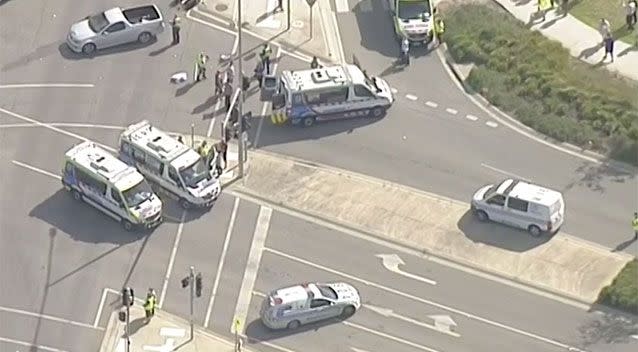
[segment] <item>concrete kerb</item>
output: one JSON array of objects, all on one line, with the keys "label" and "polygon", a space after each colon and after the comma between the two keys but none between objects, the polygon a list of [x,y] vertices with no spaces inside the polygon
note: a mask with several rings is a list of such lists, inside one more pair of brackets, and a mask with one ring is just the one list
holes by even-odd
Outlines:
[{"label": "concrete kerb", "polygon": [[[522,255],[516,255],[505,249],[482,244],[465,238],[460,229],[450,227],[469,208],[467,204],[416,190],[417,195],[408,200],[407,206],[415,206],[425,201],[422,205],[435,212],[453,211],[455,214],[445,214],[455,220],[403,217],[406,211],[397,208],[394,212],[387,214],[382,221],[371,221],[361,214],[378,208],[373,204],[365,206],[362,202],[366,201],[352,193],[344,198],[339,186],[331,186],[318,181],[317,176],[329,183],[336,180],[346,188],[348,183],[365,181],[368,185],[352,192],[357,192],[375,189],[381,194],[410,194],[410,188],[332,168],[325,168],[309,163],[300,163],[278,157],[268,157],[266,153],[252,151],[252,172],[245,181],[246,185],[231,189],[236,192],[330,223],[392,243],[475,270],[567,299],[589,305],[596,300],[599,289],[609,284],[625,263],[630,260],[630,256],[619,254],[567,235],[558,234],[546,244],[540,245]],[[329,194],[342,198],[337,202],[344,204],[322,213],[318,210],[325,201],[320,199],[307,206],[302,206],[313,197]],[[268,182],[279,184],[286,183],[285,178],[294,176],[296,180],[287,191],[285,185],[278,191],[280,195],[275,197],[268,192],[263,193],[264,187],[269,188]],[[488,257],[502,260],[507,263],[489,264],[484,262]],[[339,210],[343,212],[360,214],[351,216],[335,216],[334,212]],[[386,208],[380,207],[375,213],[383,214]],[[304,184],[310,187],[308,192],[304,192]],[[268,176],[271,180],[259,186]],[[428,235],[421,237],[422,231],[427,231]],[[418,200],[419,196],[426,196],[425,200]],[[428,209],[423,208],[423,213],[428,213]],[[390,197],[387,202],[394,203]],[[252,183],[250,177],[256,177]],[[323,171],[336,177],[328,176]],[[513,270],[504,268],[512,266]]]},{"label": "concrete kerb", "polygon": [[118,310],[114,310],[109,318],[102,342],[100,346],[99,352],[115,352],[117,347],[120,336],[121,335],[117,328],[119,327]]},{"label": "concrete kerb", "polygon": [[[437,50],[437,54],[444,65],[449,68],[453,75],[463,88],[465,94],[479,107],[491,116],[503,124],[520,133],[517,129],[522,129],[535,138],[544,141],[553,145],[559,150],[564,149],[568,150],[574,155],[591,162],[608,166],[614,169],[633,174],[638,173],[638,168],[632,165],[616,160],[610,159],[604,155],[566,142],[562,142],[541,133],[524,124],[492,104],[484,97],[473,89],[466,81],[469,74],[464,72],[462,65],[456,63],[449,53],[446,43],[442,43]],[[481,103],[476,103],[473,99],[477,99]],[[516,127],[515,129],[511,125]]]}]

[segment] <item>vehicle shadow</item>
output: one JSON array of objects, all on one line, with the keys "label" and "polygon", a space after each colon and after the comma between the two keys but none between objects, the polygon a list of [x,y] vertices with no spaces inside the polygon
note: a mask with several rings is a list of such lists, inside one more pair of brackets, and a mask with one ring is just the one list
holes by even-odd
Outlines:
[{"label": "vehicle shadow", "polygon": [[388,0],[361,0],[353,9],[354,14],[361,34],[361,45],[365,48],[369,50],[375,51],[386,57],[396,57],[398,52],[399,44],[395,34],[391,16],[389,12],[385,10],[382,3]]},{"label": "vehicle shadow", "polygon": [[487,222],[483,223],[476,219],[471,210],[470,210],[461,217],[457,223],[458,229],[464,233],[467,238],[476,243],[480,243],[514,252],[524,252],[539,246],[549,241],[552,236],[548,235],[544,235],[537,238],[531,236],[525,231],[492,222]]},{"label": "vehicle shadow", "polygon": [[314,323],[300,326],[300,327],[294,330],[289,330],[285,329],[279,330],[274,330],[270,329],[263,324],[259,318],[249,323],[246,328],[247,344],[258,345],[260,341],[270,341],[298,334],[307,333],[312,331],[317,332],[320,328],[340,323],[346,319],[342,318],[333,318]]},{"label": "vehicle shadow", "polygon": [[157,37],[153,37],[148,43],[134,43],[122,45],[106,49],[100,50],[93,54],[89,55],[79,54],[72,51],[64,42],[58,45],[58,50],[62,57],[68,60],[88,60],[111,55],[115,54],[124,53],[135,50],[149,47],[153,45],[158,42]]},{"label": "vehicle shadow", "polygon": [[29,212],[29,216],[39,219],[47,223],[65,233],[75,240],[90,243],[102,243],[125,244],[135,242],[148,235],[151,231],[137,230],[129,232],[125,231],[119,223],[99,211],[86,203],[75,201],[66,190],[61,189],[36,206]]},{"label": "vehicle shadow", "polygon": [[[353,133],[356,129],[361,128],[380,121],[383,117],[379,118],[356,118],[339,120],[322,122],[318,122],[314,125],[310,127],[306,127],[294,126],[289,124],[279,125],[275,125],[271,122],[270,115],[253,118],[252,126],[248,133],[249,139],[251,143],[255,142],[257,132],[259,123],[261,122],[262,124],[257,147],[265,147],[306,140],[315,140],[330,136],[344,133],[348,134]],[[259,121],[260,117],[264,121]]]}]

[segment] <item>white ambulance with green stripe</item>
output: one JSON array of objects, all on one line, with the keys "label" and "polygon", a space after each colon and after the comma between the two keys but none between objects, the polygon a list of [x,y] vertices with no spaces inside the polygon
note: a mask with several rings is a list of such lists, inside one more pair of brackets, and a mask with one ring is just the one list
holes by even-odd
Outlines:
[{"label": "white ambulance with green stripe", "polygon": [[65,155],[65,162],[61,180],[64,188],[72,194],[74,199],[86,202],[122,224],[127,231],[133,230],[137,227],[151,228],[160,224],[162,220],[162,202],[141,174],[135,168],[128,165],[94,143],[87,141],[72,147]]},{"label": "white ambulance with green stripe", "polygon": [[434,27],[433,23],[432,8],[429,0],[388,0],[393,18],[395,33],[400,40],[407,38],[411,43],[428,44],[433,38]]}]

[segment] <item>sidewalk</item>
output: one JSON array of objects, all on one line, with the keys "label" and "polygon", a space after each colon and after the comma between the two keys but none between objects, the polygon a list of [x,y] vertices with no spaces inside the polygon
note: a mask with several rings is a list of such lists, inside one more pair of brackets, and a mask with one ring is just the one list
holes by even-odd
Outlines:
[{"label": "sidewalk", "polygon": [[[615,59],[613,63],[600,63],[604,53],[601,36],[598,31],[568,14],[564,18],[562,14],[557,14],[555,10],[551,10],[547,13],[545,22],[540,22],[540,19],[535,21],[531,28],[539,31],[544,35],[559,42],[570,51],[571,55],[593,65],[602,65],[609,70],[631,79],[638,81],[638,47],[630,45],[620,41],[616,41],[614,51]],[[529,23],[531,17],[537,10],[537,2],[533,0],[529,1],[523,0],[494,0],[515,17],[525,23]]]},{"label": "sidewalk", "polygon": [[469,204],[459,202],[400,185],[338,169],[312,164],[259,151],[251,151],[249,157],[250,168],[247,178],[231,187],[238,192],[315,217],[361,231],[392,242],[397,242],[420,251],[542,290],[587,303],[593,303],[603,287],[609,284],[631,257],[562,233],[552,237],[532,238],[527,233],[496,224],[477,222],[469,211]]},{"label": "sidewalk", "polygon": [[[329,0],[317,0],[312,9],[312,34],[310,33],[311,25],[310,8],[305,0],[290,0],[290,25],[288,29],[288,1],[283,1],[284,11],[273,11],[277,6],[277,0],[264,0],[260,1],[248,0],[242,0],[242,27],[247,34],[259,37],[265,41],[272,41],[280,45],[288,52],[303,53],[309,62],[311,56],[317,56],[321,61],[335,63],[344,62],[344,56],[335,15],[330,6]],[[224,23],[231,29],[236,30],[238,19],[238,0],[207,0],[191,12],[201,19],[215,19]]]},{"label": "sidewalk", "polygon": [[[177,350],[181,352],[235,352],[234,342],[226,340],[198,327],[194,327],[194,339],[189,341],[190,326],[188,321],[162,311],[157,311],[156,314],[148,324],[144,325],[144,309],[138,304],[131,307],[130,328],[130,351],[140,352],[144,351],[155,352],[171,352]],[[125,352],[125,345],[126,341],[124,337],[125,324],[118,320],[118,311],[115,311],[111,314],[99,352]],[[243,347],[242,352],[252,352],[253,350]]]}]

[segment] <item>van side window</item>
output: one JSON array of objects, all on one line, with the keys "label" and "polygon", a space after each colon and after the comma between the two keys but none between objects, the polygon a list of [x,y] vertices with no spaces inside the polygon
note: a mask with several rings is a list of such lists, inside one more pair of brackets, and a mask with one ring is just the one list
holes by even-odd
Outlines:
[{"label": "van side window", "polygon": [[76,172],[76,176],[79,182],[83,184],[89,188],[93,191],[98,193],[104,195],[107,187],[106,184],[90,176],[83,171],[78,169]]},{"label": "van side window", "polygon": [[335,88],[321,93],[321,98],[320,98],[322,102],[331,104],[332,103],[342,103],[346,101],[348,97],[348,87],[338,87],[340,88]]},{"label": "van side window", "polygon": [[161,175],[162,168],[163,166],[161,162],[157,159],[151,156],[146,157],[146,162],[145,166],[152,172]]},{"label": "van side window", "polygon": [[169,173],[168,171],[169,178],[177,184],[179,185],[180,183],[179,177],[174,167],[169,167]]},{"label": "van side window", "polygon": [[527,201],[522,200],[515,198],[509,198],[507,204],[508,208],[524,212],[527,212],[529,204]]},{"label": "van side window", "polygon": [[501,195],[496,195],[491,198],[487,200],[487,204],[503,206],[505,205],[505,196]]},{"label": "van side window", "polygon": [[113,200],[121,206],[123,206],[123,202],[118,191],[114,188],[111,188],[111,196]]},{"label": "van side window", "polygon": [[67,162],[65,165],[65,174],[73,174],[75,169],[72,163]]},{"label": "van side window", "polygon": [[295,106],[303,105],[303,98],[302,94],[298,93],[294,93],[293,95],[292,93],[292,105]]},{"label": "van side window", "polygon": [[310,308],[317,308],[330,305],[330,301],[323,299],[313,299],[310,304]]},{"label": "van side window", "polygon": [[132,155],[131,145],[127,142],[123,141],[121,144],[121,150],[125,155],[130,156]]},{"label": "van side window", "polygon": [[374,96],[365,86],[361,85],[355,85],[354,88],[355,95],[359,97],[374,97]]},{"label": "van side window", "polygon": [[140,149],[133,148],[133,156],[137,162],[145,163],[146,156],[144,152],[139,150]]},{"label": "van side window", "polygon": [[307,93],[303,93],[305,100],[308,104],[319,104],[323,103],[321,100],[321,96],[319,92],[305,92]]}]

